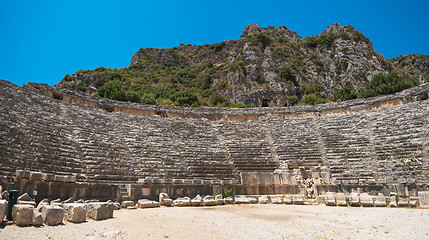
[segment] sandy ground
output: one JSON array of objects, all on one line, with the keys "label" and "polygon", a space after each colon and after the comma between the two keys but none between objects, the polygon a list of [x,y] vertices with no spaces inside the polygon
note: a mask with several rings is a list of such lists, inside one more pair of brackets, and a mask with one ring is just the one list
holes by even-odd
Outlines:
[{"label": "sandy ground", "polygon": [[233,205],[210,207],[184,207],[125,210],[114,211],[114,218],[101,221],[88,220],[87,222],[76,224],[66,222],[59,226],[27,227],[18,227],[14,225],[0,226],[0,239],[127,239],[227,239],[354,239],[429,239],[429,209],[379,208],[329,207],[322,205],[312,206],[269,205]]}]

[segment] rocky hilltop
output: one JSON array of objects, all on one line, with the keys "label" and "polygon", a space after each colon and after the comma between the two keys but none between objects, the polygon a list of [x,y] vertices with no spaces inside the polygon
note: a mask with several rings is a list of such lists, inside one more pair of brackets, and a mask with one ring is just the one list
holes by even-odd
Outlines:
[{"label": "rocky hilltop", "polygon": [[[210,106],[268,106],[272,107],[293,105],[312,97],[315,104],[335,100],[334,96],[337,91],[345,87],[350,91],[359,92],[377,73],[387,73],[396,69],[399,73],[416,78],[425,83],[428,79],[427,58],[416,56],[402,56],[390,61],[373,49],[371,41],[360,32],[349,26],[345,26],[335,23],[328,27],[321,34],[303,39],[295,32],[284,26],[278,27],[260,27],[254,23],[246,26],[239,40],[230,40],[219,43],[196,46],[182,44],[169,49],[142,48],[132,56],[130,67],[118,69],[108,69],[101,67],[94,70],[78,71],[71,76],[66,75],[57,87],[75,89],[113,99],[152,104],[195,106],[205,105]],[[415,67],[417,71],[409,71]]]}]

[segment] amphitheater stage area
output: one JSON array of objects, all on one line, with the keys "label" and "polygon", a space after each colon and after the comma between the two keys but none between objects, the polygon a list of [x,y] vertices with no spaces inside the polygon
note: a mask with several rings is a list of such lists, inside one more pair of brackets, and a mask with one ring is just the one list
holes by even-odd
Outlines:
[{"label": "amphitheater stage area", "polygon": [[329,207],[322,205],[307,206],[266,204],[268,205],[229,205],[212,207],[160,208],[128,210],[116,210],[113,218],[101,221],[90,220],[80,224],[75,224],[67,222],[60,226],[28,227],[18,227],[14,225],[0,226],[0,239],[154,239],[275,239],[429,239],[429,211],[422,209],[396,208]]}]

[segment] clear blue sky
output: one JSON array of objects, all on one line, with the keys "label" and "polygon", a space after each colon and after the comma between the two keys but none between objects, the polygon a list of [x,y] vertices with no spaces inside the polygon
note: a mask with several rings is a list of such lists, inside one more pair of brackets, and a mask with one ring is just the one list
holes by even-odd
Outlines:
[{"label": "clear blue sky", "polygon": [[134,1],[130,0],[112,1],[75,0],[71,1],[51,0],[0,0],[0,79],[8,80],[19,85],[29,82],[44,82],[50,84],[57,84],[66,73],[70,74],[81,69],[94,69],[100,66],[111,68],[119,68],[128,66],[132,56],[140,47],[169,48],[183,43],[197,45],[239,38],[245,26],[251,23],[255,23],[262,27],[284,25],[304,37],[320,34],[329,24],[337,22],[343,25],[351,25],[366,35],[374,43],[374,49],[388,58],[409,53],[429,54],[429,0],[388,1],[268,1]]}]

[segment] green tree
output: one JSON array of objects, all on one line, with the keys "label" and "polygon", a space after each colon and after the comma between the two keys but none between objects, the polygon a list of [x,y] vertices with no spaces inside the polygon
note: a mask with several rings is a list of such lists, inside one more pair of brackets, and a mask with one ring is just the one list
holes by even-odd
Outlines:
[{"label": "green tree", "polygon": [[106,84],[98,89],[98,95],[101,97],[112,99],[114,100],[125,101],[127,100],[125,90],[121,87],[119,82],[117,81],[112,82],[112,81]]},{"label": "green tree", "polygon": [[85,82],[81,81],[80,81],[76,87],[77,90],[84,92],[86,92],[87,88],[88,88]]},{"label": "green tree", "polygon": [[344,86],[344,87],[336,91],[333,96],[333,100],[337,102],[342,101],[350,100],[352,99],[356,99],[358,96],[359,95],[348,86]]}]

